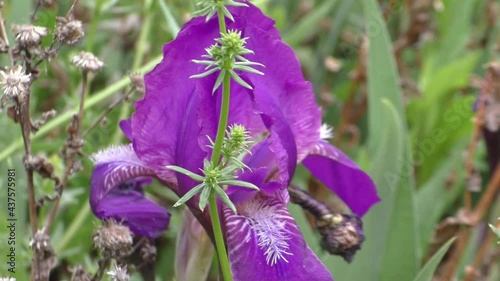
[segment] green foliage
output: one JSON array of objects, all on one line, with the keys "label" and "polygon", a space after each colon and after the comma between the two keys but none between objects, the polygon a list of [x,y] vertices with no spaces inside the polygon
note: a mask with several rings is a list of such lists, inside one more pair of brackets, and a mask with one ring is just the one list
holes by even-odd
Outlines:
[{"label": "green foliage", "polygon": [[418,274],[415,278],[414,281],[431,281],[433,277],[434,272],[442,259],[452,244],[455,240],[455,238],[451,238],[447,243],[442,246],[439,250],[426,264]]}]

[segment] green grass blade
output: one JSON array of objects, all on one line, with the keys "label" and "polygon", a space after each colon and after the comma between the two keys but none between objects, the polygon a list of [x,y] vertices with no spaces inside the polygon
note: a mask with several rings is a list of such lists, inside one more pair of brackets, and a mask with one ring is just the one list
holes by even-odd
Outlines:
[{"label": "green grass blade", "polygon": [[173,37],[174,39],[179,31],[180,31],[180,27],[167,4],[166,4],[164,0],[159,0],[158,2],[165,18],[167,22],[171,33]]},{"label": "green grass blade", "polygon": [[442,246],[439,250],[427,263],[418,274],[415,279],[412,280],[414,281],[431,281],[433,276],[434,272],[442,259],[452,244],[455,240],[455,238],[451,238],[446,244]]}]

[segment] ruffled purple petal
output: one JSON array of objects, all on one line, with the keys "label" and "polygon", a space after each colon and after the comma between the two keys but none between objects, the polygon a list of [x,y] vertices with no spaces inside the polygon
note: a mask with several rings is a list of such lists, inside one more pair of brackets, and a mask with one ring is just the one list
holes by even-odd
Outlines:
[{"label": "ruffled purple petal", "polygon": [[[242,7],[230,7],[229,9],[234,17],[241,17],[246,19],[246,21],[250,22],[257,27],[268,33],[270,35],[275,38],[280,39],[280,34],[278,29],[274,27],[274,20],[264,15],[262,11],[250,2],[245,0],[246,1],[240,1],[248,5],[248,7],[240,8]],[[227,23],[231,23],[227,18],[226,21]]]},{"label": "ruffled purple petal", "polygon": [[103,219],[114,219],[128,225],[133,232],[138,235],[148,237],[158,237],[167,227],[169,222],[170,216],[166,210],[155,203],[145,198],[143,192],[143,185],[152,183],[151,176],[155,176],[154,171],[144,165],[135,154],[131,145],[117,147],[112,147],[93,155],[93,159],[96,165],[93,171],[91,179],[90,201],[91,209],[98,218]]},{"label": "ruffled purple petal", "polygon": [[329,272],[308,246],[304,240],[298,227],[283,203],[277,198],[258,195],[253,200],[237,205],[239,214],[235,214],[226,206],[223,211],[225,222],[229,259],[231,264],[231,270],[235,280],[242,281],[252,280],[269,281],[300,281],[305,280],[326,281],[333,280]]},{"label": "ruffled purple petal", "polygon": [[[235,19],[238,18],[242,18],[268,33],[272,36],[279,39],[280,37],[279,30],[276,28],[274,26],[275,21],[263,14],[263,12],[249,1],[246,0],[238,2],[243,2],[249,6],[247,7],[229,7],[229,10]],[[197,17],[192,19],[183,26],[182,30],[187,29],[194,25],[202,25],[206,24],[205,17]],[[217,22],[217,16],[215,16],[208,22]],[[226,25],[231,25],[232,21],[226,18]],[[218,29],[218,22],[217,27]]]},{"label": "ruffled purple petal", "polygon": [[[205,147],[201,146],[198,137],[201,129],[198,114],[202,99],[201,94],[195,90],[197,79],[189,79],[191,75],[203,72],[203,67],[190,61],[194,59],[200,59],[205,52],[205,48],[214,43],[214,38],[218,37],[219,33],[216,20],[207,23],[193,20],[184,27],[175,40],[163,46],[164,59],[155,69],[145,76],[146,95],[144,99],[136,103],[136,111],[132,118],[132,129],[134,140],[134,147],[140,159],[154,170],[161,179],[168,178],[173,175],[178,177],[179,195],[185,194],[195,183],[183,175],[176,174],[164,167],[168,165],[176,165],[192,171],[199,171],[203,164],[203,160],[206,156]],[[217,122],[216,118],[206,122]]]},{"label": "ruffled purple petal", "polygon": [[376,188],[370,177],[364,172],[351,160],[341,151],[337,148],[320,139],[302,163],[308,168],[310,172],[330,189],[338,195],[350,208],[357,215],[362,216],[376,203],[380,201]]},{"label": "ruffled purple petal", "polygon": [[292,49],[280,39],[252,24],[248,23],[245,28],[243,36],[248,37],[247,47],[256,53],[249,58],[265,65],[262,75],[246,73],[242,76],[247,77],[254,87],[255,101],[259,110],[276,120],[282,119],[292,131],[297,149],[297,156],[300,161],[315,143],[319,136],[319,131],[321,124],[321,114],[315,99],[311,84],[304,79],[299,62]]}]

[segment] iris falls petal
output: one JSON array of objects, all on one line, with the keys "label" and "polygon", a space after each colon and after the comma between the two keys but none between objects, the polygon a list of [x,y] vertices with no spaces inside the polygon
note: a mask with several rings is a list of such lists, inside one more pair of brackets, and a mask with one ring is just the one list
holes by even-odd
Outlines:
[{"label": "iris falls petal", "polygon": [[229,208],[225,207],[223,211],[226,229],[226,237],[231,268],[235,280],[241,281],[252,280],[272,281],[281,280],[286,281],[313,280],[322,281],[333,280],[329,272],[308,246],[304,240],[298,227],[282,201],[274,197],[270,197],[260,194],[252,200],[238,205],[238,214],[234,214]]},{"label": "iris falls petal", "polygon": [[302,163],[311,173],[330,189],[338,195],[350,208],[357,215],[362,216],[376,203],[380,201],[375,185],[369,176],[363,171],[339,149],[331,145],[327,142],[323,140],[319,140]]},{"label": "iris falls petal", "polygon": [[157,237],[167,228],[170,216],[166,210],[155,203],[146,198],[143,193],[143,185],[152,183],[150,176],[154,176],[153,171],[142,163],[136,155],[131,145],[112,147],[94,154],[91,158],[95,162],[96,166],[93,171],[91,180],[90,201],[91,209],[98,218],[103,219],[113,219],[117,221],[121,221],[131,229],[135,234],[147,237]]}]

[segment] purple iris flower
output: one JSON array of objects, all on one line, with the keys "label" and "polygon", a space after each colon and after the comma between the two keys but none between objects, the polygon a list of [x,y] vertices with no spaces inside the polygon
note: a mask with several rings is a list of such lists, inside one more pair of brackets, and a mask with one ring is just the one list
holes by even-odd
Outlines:
[{"label": "purple iris flower", "polygon": [[[246,72],[237,74],[254,89],[250,90],[232,82],[229,123],[243,125],[256,142],[242,161],[252,169],[240,172],[238,179],[256,184],[261,190],[256,191],[238,187],[229,187],[226,192],[237,207],[237,215],[226,206],[219,205],[234,280],[333,280],[327,269],[306,244],[297,225],[287,209],[289,199],[287,188],[298,164],[302,163],[320,180],[340,197],[356,215],[362,216],[379,200],[375,187],[368,175],[339,150],[320,137],[321,113],[315,100],[311,84],[304,79],[299,63],[292,49],[282,41],[273,21],[247,1],[249,8],[230,8],[235,21],[227,21],[228,29],[235,29],[242,32],[242,37],[248,37],[246,47],[255,53],[246,58],[264,64],[263,76]],[[218,75],[214,74],[200,79],[189,79],[190,76],[203,72],[204,67],[189,61],[201,57],[220,35],[217,19],[194,18],[185,25],[175,40],[163,46],[164,58],[145,78],[146,92],[145,98],[136,103],[136,110],[130,120],[122,121],[121,128],[133,144],[103,150],[94,156],[96,166],[92,175],[90,202],[92,209],[100,219],[113,218],[126,224],[138,235],[156,237],[168,226],[169,216],[166,210],[143,196],[143,177],[154,177],[181,197],[198,183],[184,175],[165,168],[168,165],[176,165],[197,173],[203,166],[203,160],[211,158],[208,137],[215,139],[220,108],[221,89],[211,94]],[[197,208],[199,195],[187,202],[187,206],[211,235],[211,226],[208,211],[202,212]]]}]

